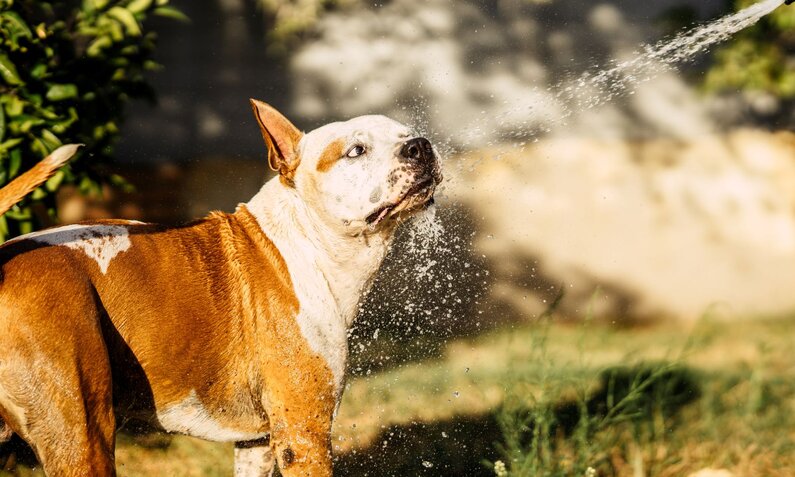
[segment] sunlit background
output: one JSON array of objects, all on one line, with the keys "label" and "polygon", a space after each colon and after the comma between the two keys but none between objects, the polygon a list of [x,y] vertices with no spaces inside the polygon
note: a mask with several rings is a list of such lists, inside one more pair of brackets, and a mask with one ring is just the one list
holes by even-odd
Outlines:
[{"label": "sunlit background", "polygon": [[[111,167],[137,188],[132,193],[106,187],[102,199],[64,190],[58,197],[63,222],[110,216],[177,223],[217,209],[229,211],[252,196],[269,175],[261,138],[248,106],[249,96],[272,103],[306,131],[333,120],[380,112],[404,122],[432,140],[444,159],[445,179],[434,215],[406,227],[365,304],[352,336],[350,380],[333,435],[339,476],[426,475],[752,476],[795,475],[795,369],[791,356],[795,329],[795,123],[795,14],[782,7],[751,29],[673,68],[652,61],[618,88],[589,81],[601,71],[639,56],[646,46],[755,2],[712,0],[403,0],[364,2],[353,0],[172,0],[190,22],[156,17],[144,25],[159,35],[155,58],[164,68],[149,76],[158,101],[131,103]],[[166,436],[129,436],[121,432],[117,461],[121,475],[231,475],[232,446]]]}]

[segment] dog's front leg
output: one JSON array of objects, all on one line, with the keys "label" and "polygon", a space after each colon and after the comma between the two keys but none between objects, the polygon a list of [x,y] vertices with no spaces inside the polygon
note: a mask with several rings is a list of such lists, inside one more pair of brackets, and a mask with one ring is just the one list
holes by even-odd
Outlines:
[{"label": "dog's front leg", "polygon": [[278,462],[281,474],[285,477],[310,476],[317,477],[332,477],[331,428],[331,418],[318,418],[317,414],[306,414],[300,413],[290,416],[293,412],[292,407],[282,419],[276,420],[273,430],[273,451]]},{"label": "dog's front leg", "polygon": [[274,390],[269,399],[271,405],[268,412],[271,423],[271,445],[281,473],[285,477],[309,476],[318,477],[328,477],[332,476],[331,427],[336,400],[333,393],[317,393],[317,385],[309,388],[298,389],[293,388],[285,393],[285,388]]},{"label": "dog's front leg", "polygon": [[235,477],[272,477],[275,466],[275,461],[271,445],[268,438],[256,441],[241,442],[235,443],[234,458]]}]

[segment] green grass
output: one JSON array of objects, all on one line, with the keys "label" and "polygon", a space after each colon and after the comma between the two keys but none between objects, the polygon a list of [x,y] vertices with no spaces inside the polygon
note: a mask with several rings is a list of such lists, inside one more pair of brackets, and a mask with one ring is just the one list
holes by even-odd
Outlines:
[{"label": "green grass", "polygon": [[[577,325],[551,322],[496,330],[476,337],[455,339],[443,346],[441,356],[387,368],[350,379],[335,427],[334,441],[337,475],[495,475],[489,464],[501,459],[509,476],[584,475],[589,466],[603,476],[680,476],[708,467],[725,468],[744,476],[795,476],[795,336],[795,318],[735,322],[703,322],[691,328],[677,323],[628,328],[599,324]],[[120,435],[117,459],[120,475],[232,476],[232,446],[181,437],[150,437],[142,440]]]}]

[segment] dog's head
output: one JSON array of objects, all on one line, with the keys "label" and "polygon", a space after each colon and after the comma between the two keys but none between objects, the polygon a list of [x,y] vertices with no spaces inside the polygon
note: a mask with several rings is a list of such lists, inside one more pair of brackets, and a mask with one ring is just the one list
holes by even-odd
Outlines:
[{"label": "dog's head", "polygon": [[305,134],[301,132],[281,114],[269,105],[252,99],[251,103],[268,149],[269,166],[280,174],[280,179],[285,186],[295,188],[299,196],[329,225],[354,235],[380,230],[424,208],[432,202],[435,188],[442,180],[438,159],[430,142],[422,137],[413,137],[408,127],[383,116],[362,116],[343,122],[331,123]]}]

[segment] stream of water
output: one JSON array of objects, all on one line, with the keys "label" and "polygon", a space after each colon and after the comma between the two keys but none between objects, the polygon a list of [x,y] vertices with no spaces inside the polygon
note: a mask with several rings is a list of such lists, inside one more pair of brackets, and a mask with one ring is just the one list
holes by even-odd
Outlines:
[{"label": "stream of water", "polygon": [[[518,140],[529,140],[550,132],[563,125],[568,118],[580,112],[596,108],[617,99],[634,93],[637,87],[680,65],[693,61],[712,47],[728,40],[736,33],[751,26],[781,6],[785,0],[764,0],[734,14],[730,14],[706,24],[697,25],[652,44],[643,45],[631,58],[615,61],[605,67],[591,70],[582,74],[573,81],[566,80],[548,88],[546,97],[553,98],[556,108],[545,108],[537,103],[512,106],[497,116],[502,123],[506,118],[515,117],[517,112],[522,112],[530,117],[535,126],[513,131],[510,136]],[[544,109],[557,109],[558,113],[551,117],[535,117]]]},{"label": "stream of water", "polygon": [[[729,39],[738,32],[755,24],[783,4],[785,0],[765,0],[734,14],[728,15],[710,23],[695,27],[652,45],[645,45],[640,53],[634,57],[595,74],[587,73],[581,76],[575,85],[558,92],[558,97],[570,100],[575,105],[573,113],[580,109],[590,109],[606,103],[633,90],[638,84],[649,81],[664,71],[674,66],[691,61],[713,46]],[[588,95],[582,95],[583,90]]]}]

